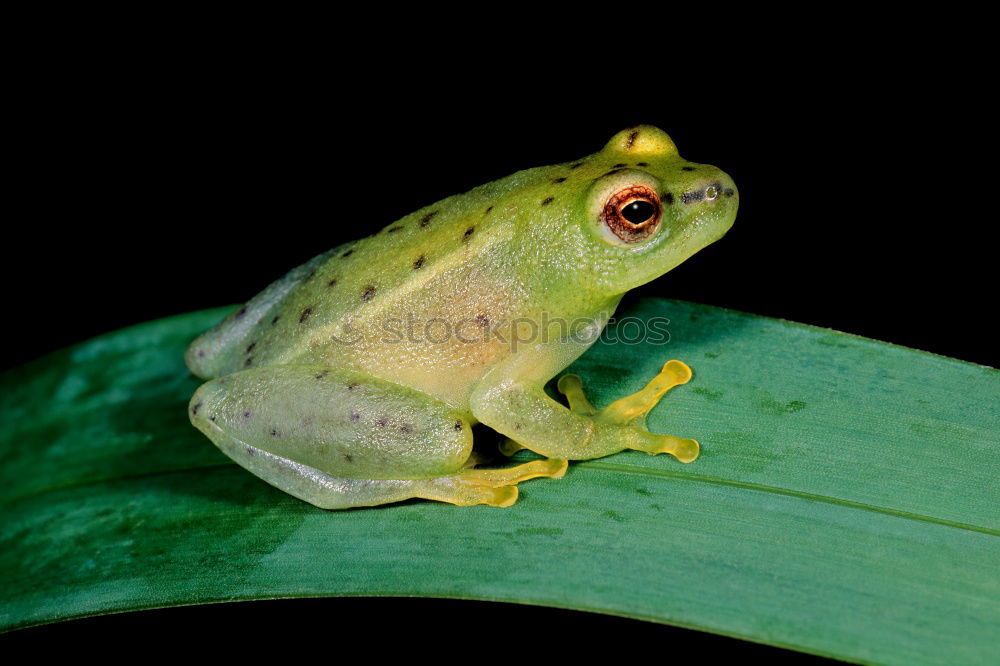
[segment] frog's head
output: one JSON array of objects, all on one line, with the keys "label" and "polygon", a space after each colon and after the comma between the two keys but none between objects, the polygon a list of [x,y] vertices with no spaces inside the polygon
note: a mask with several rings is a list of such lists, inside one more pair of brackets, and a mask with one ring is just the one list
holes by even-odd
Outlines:
[{"label": "frog's head", "polygon": [[696,252],[722,237],[734,222],[738,205],[738,194],[732,179],[717,167],[689,162],[681,158],[671,138],[660,129],[650,126],[639,126],[618,132],[601,151],[586,160],[586,170],[593,179],[583,190],[577,203],[584,240],[592,265],[591,284],[609,293],[621,293],[650,281],[672,269]]}]

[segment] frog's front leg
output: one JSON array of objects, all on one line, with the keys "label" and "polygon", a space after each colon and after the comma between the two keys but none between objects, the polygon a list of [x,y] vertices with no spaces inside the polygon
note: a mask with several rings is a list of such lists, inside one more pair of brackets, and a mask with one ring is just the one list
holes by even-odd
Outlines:
[{"label": "frog's front leg", "polygon": [[578,375],[565,375],[559,380],[558,389],[568,398],[569,410],[552,400],[539,385],[528,382],[518,383],[516,376],[477,393],[474,403],[474,413],[478,419],[511,439],[501,448],[507,455],[520,448],[526,448],[546,456],[574,459],[588,459],[601,457],[627,449],[641,450],[650,454],[669,453],[682,462],[691,462],[699,456],[699,445],[696,440],[648,432],[645,417],[669,389],[689,381],[692,372],[683,362],[673,360],[666,363],[660,373],[641,391],[618,400],[602,410],[595,409],[586,398]]},{"label": "frog's front leg", "polygon": [[204,383],[190,402],[190,420],[230,458],[272,485],[317,506],[332,509],[382,504],[418,497],[464,505],[477,504],[508,506],[517,498],[516,482],[541,476],[558,477],[565,473],[565,460],[536,461],[506,470],[471,469],[472,433],[467,415],[421,392],[352,371],[312,365],[290,365],[250,369]]}]

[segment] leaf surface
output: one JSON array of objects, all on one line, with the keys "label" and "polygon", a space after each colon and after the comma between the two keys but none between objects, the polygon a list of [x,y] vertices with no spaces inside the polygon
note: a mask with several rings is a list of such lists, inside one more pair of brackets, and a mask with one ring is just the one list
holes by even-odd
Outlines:
[{"label": "leaf surface", "polygon": [[[888,663],[985,663],[997,657],[1000,620],[1000,378],[995,370],[841,333],[684,302],[654,299],[639,301],[625,316],[671,318],[669,344],[600,342],[573,366],[597,407],[642,387],[668,358],[684,359],[695,371],[691,384],[672,390],[649,417],[650,430],[697,438],[703,454],[693,465],[634,452],[573,464],[565,479],[526,481],[519,501],[510,509],[464,508],[424,501],[338,512],[321,511],[272,488],[232,463],[188,423],[185,405],[198,384],[182,364],[188,341],[220,319],[227,310],[195,312],[110,333],[3,374],[0,385],[0,628],[9,629],[82,616],[185,604],[284,597],[339,596],[425,596],[507,601],[601,612],[678,625],[853,661]],[[621,324],[608,333],[628,334]]]}]

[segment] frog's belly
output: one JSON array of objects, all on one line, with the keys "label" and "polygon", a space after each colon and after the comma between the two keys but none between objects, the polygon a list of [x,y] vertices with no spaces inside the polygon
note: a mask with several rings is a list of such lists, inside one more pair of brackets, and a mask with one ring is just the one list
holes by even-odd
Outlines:
[{"label": "frog's belly", "polygon": [[457,330],[440,321],[406,331],[403,335],[388,334],[384,331],[368,331],[353,338],[349,344],[329,344],[322,351],[322,363],[336,367],[345,367],[418,390],[435,397],[454,408],[468,411],[469,395],[480,378],[492,367],[510,353],[509,343],[501,330],[495,331],[484,324],[473,326],[459,322]]}]

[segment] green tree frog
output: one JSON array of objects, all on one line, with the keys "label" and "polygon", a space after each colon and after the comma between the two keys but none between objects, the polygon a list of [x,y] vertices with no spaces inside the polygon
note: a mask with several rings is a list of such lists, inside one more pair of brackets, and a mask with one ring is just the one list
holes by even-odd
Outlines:
[{"label": "green tree frog", "polygon": [[[337,509],[423,498],[463,505],[511,506],[518,496],[517,483],[534,477],[562,477],[570,460],[592,459],[628,449],[671,454],[682,462],[692,462],[700,451],[696,440],[649,432],[645,416],[669,388],[687,382],[692,372],[680,361],[669,361],[644,390],[596,410],[586,399],[579,376],[566,375],[557,383],[569,407],[549,397],[542,387],[594,343],[625,292],[657,278],[722,236],[734,222],[739,199],[733,181],[718,168],[683,160],[668,134],[652,126],[637,126],[617,133],[600,152],[571,162],[525,170],[418,210],[366,238],[336,248],[287,273],[190,345],[185,359],[193,374],[207,380],[189,402],[190,421],[234,461],[269,483],[320,508]],[[544,458],[504,469],[486,469],[473,451],[472,426],[480,422],[507,437],[504,453],[526,447]]]}]

